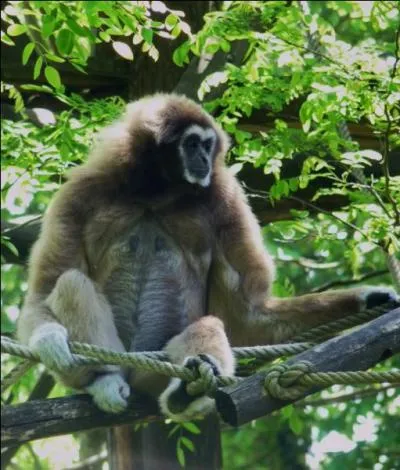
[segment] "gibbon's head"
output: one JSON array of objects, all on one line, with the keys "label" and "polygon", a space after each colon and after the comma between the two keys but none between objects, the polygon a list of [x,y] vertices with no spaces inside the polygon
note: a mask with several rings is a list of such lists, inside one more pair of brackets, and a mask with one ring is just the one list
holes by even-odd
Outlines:
[{"label": "gibbon's head", "polygon": [[129,104],[123,118],[100,135],[100,141],[93,155],[97,161],[109,166],[114,165],[130,167],[145,177],[161,181],[170,186],[184,182],[207,188],[211,182],[213,172],[217,164],[222,164],[228,148],[228,137],[210,115],[203,110],[199,105],[183,96],[171,94],[157,94]]}]

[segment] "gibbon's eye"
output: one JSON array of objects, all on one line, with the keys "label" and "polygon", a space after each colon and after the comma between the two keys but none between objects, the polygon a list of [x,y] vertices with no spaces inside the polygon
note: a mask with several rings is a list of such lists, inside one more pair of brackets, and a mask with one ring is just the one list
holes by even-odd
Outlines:
[{"label": "gibbon's eye", "polygon": [[202,142],[202,145],[205,151],[209,154],[211,150],[213,141],[211,140],[213,139],[209,138]]},{"label": "gibbon's eye", "polygon": [[193,151],[197,149],[199,145],[199,137],[194,135],[190,135],[192,136],[188,136],[185,141],[185,147],[189,150]]}]

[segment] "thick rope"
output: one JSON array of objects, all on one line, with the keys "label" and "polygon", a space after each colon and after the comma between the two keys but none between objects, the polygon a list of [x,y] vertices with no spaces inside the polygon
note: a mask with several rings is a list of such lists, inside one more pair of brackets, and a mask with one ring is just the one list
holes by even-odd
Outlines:
[{"label": "thick rope", "polygon": [[[305,362],[300,362],[291,366],[279,365],[271,368],[267,373],[264,383],[265,390],[272,396],[284,400],[295,400],[304,394],[310,387],[317,386],[327,387],[336,384],[369,384],[386,382],[400,385],[400,370],[385,372],[363,371],[339,372],[312,372],[312,364]],[[125,353],[123,363],[127,360],[128,365],[140,366],[143,370],[150,370],[164,375],[177,377],[187,382],[187,392],[192,395],[197,395],[201,393],[212,395],[217,388],[235,384],[244,379],[237,377],[215,376],[212,367],[208,362],[200,361],[198,368],[194,370],[149,358],[139,353]],[[2,338],[2,350],[9,353],[17,352],[26,354],[32,360],[38,360],[37,356],[31,353],[28,348],[21,346],[15,348],[15,343]],[[82,358],[84,363],[99,364],[101,360],[97,358],[89,358],[73,354],[76,365],[82,365]],[[4,380],[8,382],[3,385],[3,389],[10,385],[10,375],[17,375],[16,367]],[[106,362],[113,364],[117,363],[112,358],[115,354],[114,359],[120,360],[120,353],[107,354],[112,359]],[[30,362],[25,364],[30,367]],[[27,371],[20,370],[23,374]]]},{"label": "thick rope", "polygon": [[[187,368],[172,363],[151,358],[151,353],[120,353],[99,348],[93,347],[92,345],[72,343],[72,351],[78,350],[82,351],[87,350],[92,352],[97,349],[96,357],[88,356],[84,356],[80,354],[72,354],[73,362],[72,366],[80,366],[110,364],[124,366],[128,366],[172,377],[177,377],[187,382],[194,382],[199,379],[199,375],[195,372]],[[40,358],[28,348],[13,341],[5,337],[1,337],[1,348],[2,352],[27,358],[32,361],[39,362]],[[240,378],[222,376],[218,376],[216,382],[218,386],[225,386],[234,384],[238,382]],[[207,383],[207,377],[203,380]],[[155,356],[159,356],[158,352]]]},{"label": "thick rope", "polygon": [[[122,353],[108,350],[89,344],[70,342],[73,361],[72,367],[110,364],[131,367],[153,372],[171,377],[177,377],[188,383],[187,387],[188,393],[195,395],[199,393],[212,394],[218,387],[236,384],[242,379],[238,377],[215,376],[211,366],[207,362],[201,361],[197,369],[193,370],[179,365],[168,362],[166,354],[158,351],[150,352],[126,352]],[[254,358],[258,360],[265,360],[286,355],[297,354],[310,348],[313,344],[303,343],[238,348],[234,348],[235,356],[239,358]],[[39,356],[26,347],[6,337],[1,336],[1,351],[28,359],[11,371],[3,381],[2,390],[16,382],[34,363],[40,361]],[[313,338],[345,328],[376,317],[399,305],[392,302],[316,328],[300,336]],[[269,377],[274,377],[274,374],[268,374]],[[269,383],[269,379],[265,383]]]},{"label": "thick rope", "polygon": [[267,372],[264,383],[264,387],[266,391],[270,396],[284,400],[295,400],[303,396],[306,391],[315,386],[327,387],[337,384],[353,385],[362,384],[388,383],[400,386],[400,370],[384,371],[380,372],[370,371],[322,372],[312,372],[312,365],[304,361],[289,366],[284,364],[273,367]]},{"label": "thick rope", "polygon": [[[74,365],[78,366],[98,364],[111,364],[124,366],[143,367],[147,370],[152,370],[159,372],[161,368],[165,367],[173,371],[176,366],[172,365],[172,370],[168,365],[166,353],[159,351],[149,352],[121,353],[109,350],[90,344],[71,342],[70,347],[73,353]],[[248,358],[253,357],[261,360],[277,358],[286,355],[298,354],[307,350],[314,344],[310,343],[295,343],[270,346],[262,346],[239,348],[234,348],[234,353],[237,358]],[[10,354],[38,362],[40,358],[28,348],[2,335],[1,340],[1,351]],[[183,376],[178,372],[178,377],[185,379],[190,379],[191,375]],[[149,365],[150,361],[154,361],[156,371]]]},{"label": "thick rope", "polygon": [[291,340],[292,342],[313,341],[317,341],[347,329],[369,321],[378,317],[399,306],[398,302],[392,301],[364,311],[318,326],[296,336]]}]

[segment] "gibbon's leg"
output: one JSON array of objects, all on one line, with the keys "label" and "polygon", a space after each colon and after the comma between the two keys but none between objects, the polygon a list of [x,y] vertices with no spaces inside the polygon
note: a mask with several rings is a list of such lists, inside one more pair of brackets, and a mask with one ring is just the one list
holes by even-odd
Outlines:
[{"label": "gibbon's leg", "polygon": [[44,364],[49,368],[54,370],[63,383],[73,388],[84,389],[92,395],[95,402],[103,411],[119,412],[126,408],[130,390],[129,386],[124,379],[121,368],[113,365],[78,367],[72,365],[72,357],[68,345],[68,341],[84,342],[121,352],[125,350],[118,336],[110,306],[104,296],[97,291],[92,281],[80,271],[72,269],[67,271],[59,277],[53,290],[45,301],[58,323],[45,323],[34,331],[29,343],[32,349],[38,352]]},{"label": "gibbon's leg", "polygon": [[[362,287],[343,290],[338,290],[283,299],[273,298],[266,301],[265,308],[256,316],[251,315],[247,324],[247,332],[243,336],[247,345],[279,343],[288,340],[292,337],[311,328],[358,312],[366,308],[371,308],[389,301],[400,300],[398,296],[393,289],[384,287]],[[242,343],[239,336],[234,342],[235,346]]]},{"label": "gibbon's leg", "polygon": [[[203,317],[186,328],[183,332],[171,339],[164,349],[169,355],[171,362],[194,368],[198,365],[199,357],[211,364],[216,375],[233,375],[235,367],[233,354],[226,335],[222,321],[212,315]],[[182,421],[200,417],[213,411],[215,404],[214,400],[206,396],[191,396],[186,391],[186,383],[177,378],[172,378],[168,386],[160,396],[159,401],[160,407],[163,413],[176,421]]]}]

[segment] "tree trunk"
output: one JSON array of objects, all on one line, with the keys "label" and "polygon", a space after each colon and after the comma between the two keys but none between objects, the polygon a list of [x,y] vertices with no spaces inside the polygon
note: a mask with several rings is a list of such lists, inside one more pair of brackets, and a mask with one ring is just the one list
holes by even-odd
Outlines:
[{"label": "tree trunk", "polygon": [[[155,422],[147,425],[135,431],[132,425],[119,426],[111,429],[109,435],[109,458],[110,470],[178,470],[182,469],[177,457],[177,440],[181,435],[179,431],[171,436],[169,434],[174,424],[168,425],[162,422]],[[185,458],[185,470],[217,470],[222,468],[222,457],[219,419],[216,414],[196,423],[201,432],[200,434],[192,434],[183,429],[183,436],[191,440],[196,451],[192,452],[183,446]]]}]

